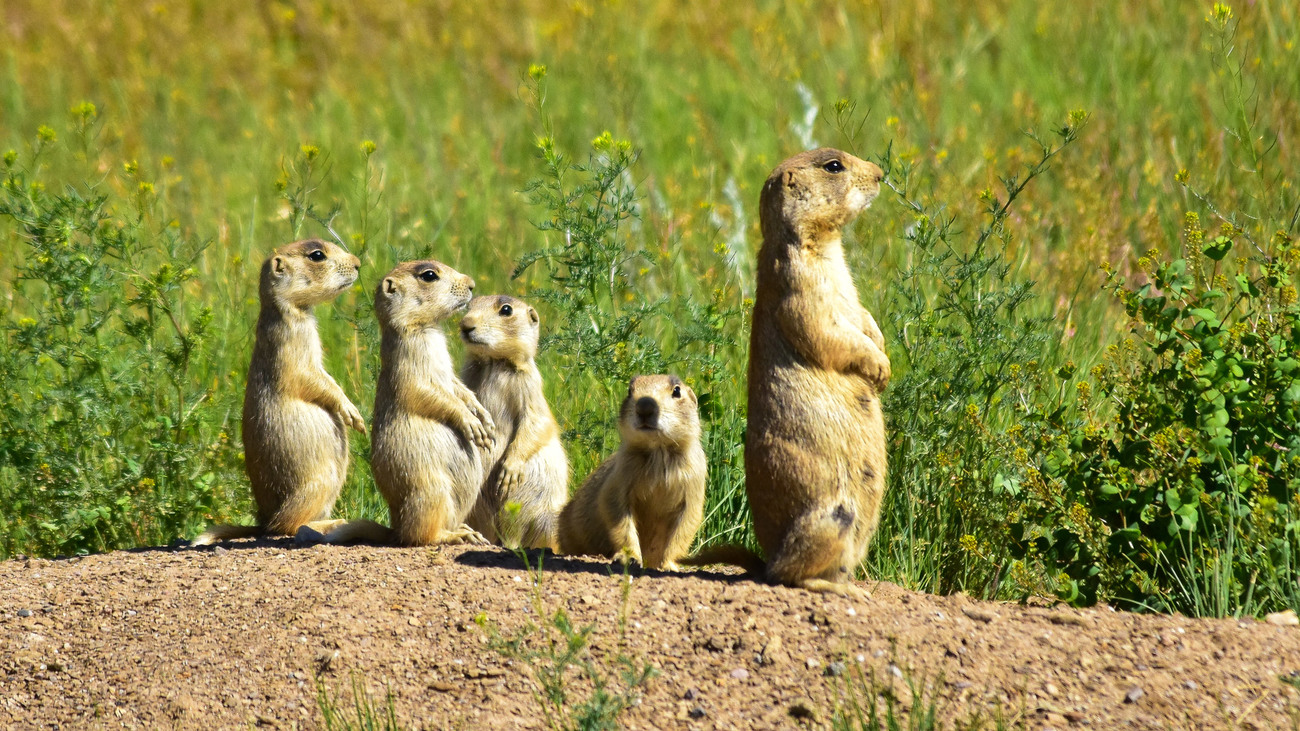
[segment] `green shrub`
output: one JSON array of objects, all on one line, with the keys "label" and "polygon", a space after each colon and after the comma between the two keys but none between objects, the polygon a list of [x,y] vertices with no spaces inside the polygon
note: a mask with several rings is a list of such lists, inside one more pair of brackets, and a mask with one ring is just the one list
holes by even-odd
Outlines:
[{"label": "green shrub", "polygon": [[[1038,442],[1024,507],[1013,523],[1019,555],[1054,574],[1057,593],[1071,602],[1115,601],[1126,607],[1217,616],[1261,613],[1300,605],[1300,331],[1294,274],[1300,255],[1291,233],[1296,225],[1295,210],[1284,194],[1254,196],[1249,211],[1222,212],[1205,193],[1191,188],[1187,171],[1175,176],[1198,205],[1221,222],[1218,233],[1206,232],[1196,211],[1185,213],[1180,256],[1162,254],[1156,247],[1138,261],[1134,282],[1107,267],[1107,289],[1124,308],[1128,338],[1107,348],[1104,361],[1091,370],[1092,380],[1073,383],[1068,369],[1059,373],[1061,399],[1041,403],[1038,415],[1054,432]],[[1236,27],[1230,8],[1216,3],[1209,17],[1214,54],[1221,64],[1227,124],[1239,168],[1252,171],[1247,186],[1269,180],[1269,148],[1250,113],[1242,64],[1232,60]]]},{"label": "green shrub", "polygon": [[941,593],[963,590],[992,598],[1011,568],[1006,517],[1018,506],[1025,459],[1016,457],[1026,434],[1025,418],[1043,397],[1039,367],[1047,344],[1060,336],[1061,326],[1035,311],[1034,282],[1020,275],[1006,249],[1014,237],[1009,212],[1030,181],[1047,171],[1053,158],[1076,140],[1087,115],[1075,111],[1053,144],[1030,134],[1040,153],[1022,174],[1001,178],[1002,191],[980,193],[986,219],[968,239],[954,218],[941,205],[925,205],[915,200],[915,168],[887,153],[881,161],[888,182],[915,217],[903,236],[912,262],[890,286],[886,314],[895,377],[882,399],[890,432],[888,488],[870,573],[902,581],[910,587]]},{"label": "green shrub", "polygon": [[679,295],[664,264],[668,261],[666,241],[654,252],[642,222],[642,197],[633,176],[639,154],[630,141],[616,139],[607,131],[593,139],[585,161],[573,161],[558,148],[545,107],[545,67],[530,68],[531,94],[543,127],[536,146],[543,172],[524,189],[541,216],[534,222],[548,243],[520,257],[511,276],[518,279],[535,265],[544,272],[543,282],[526,293],[545,309],[543,356],[563,386],[564,402],[556,405],[574,465],[575,484],[618,445],[615,414],[632,377],[640,374],[677,373],[697,392],[709,473],[703,541],[752,540],[743,490],[744,389],[734,376],[746,356],[747,312],[751,303],[740,302],[735,288],[720,284],[704,304]]},{"label": "green shrub", "polygon": [[1107,349],[1105,362],[1093,369],[1094,380],[1076,385],[1076,415],[1061,422],[1062,432],[1042,454],[1040,476],[1018,531],[1023,544],[1061,572],[1059,590],[1070,601],[1115,600],[1134,607],[1216,614],[1269,611],[1297,604],[1296,560],[1300,547],[1300,318],[1292,276],[1300,251],[1283,230],[1249,257],[1230,258],[1234,246],[1251,244],[1231,223],[1208,239],[1197,213],[1188,213],[1184,239],[1186,258],[1166,259],[1154,252],[1138,261],[1145,282],[1133,285],[1112,271],[1108,289],[1124,304],[1132,336]]},{"label": "green shrub", "polygon": [[[196,275],[192,265],[205,244],[185,238],[171,222],[157,215],[154,188],[131,162],[125,166],[121,184],[133,195],[128,199],[110,194],[106,183],[67,185],[40,174],[43,158],[60,152],[54,130],[42,126],[29,156],[7,153],[0,195],[0,220],[27,251],[14,265],[13,299],[0,301],[3,346],[0,350],[0,490],[0,558],[16,553],[73,554],[168,541],[193,530],[233,501],[225,488],[237,467],[226,416],[218,411],[196,373],[206,356],[211,309],[186,303],[186,294]],[[84,143],[92,134],[95,112],[93,105],[75,107],[76,131]]]}]

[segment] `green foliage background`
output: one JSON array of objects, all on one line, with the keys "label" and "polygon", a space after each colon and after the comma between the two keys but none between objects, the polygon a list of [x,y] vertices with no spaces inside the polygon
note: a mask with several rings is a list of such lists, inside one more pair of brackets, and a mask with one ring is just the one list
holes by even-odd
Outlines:
[{"label": "green foliage background", "polygon": [[[1292,3],[1260,2],[1231,11],[1170,1],[1057,5],[1005,0],[959,6],[931,3],[510,3],[261,2],[252,7],[213,3],[15,2],[0,10],[0,151],[8,150],[0,208],[0,379],[0,555],[93,551],[186,538],[210,520],[244,520],[250,510],[239,457],[238,414],[256,310],[256,269],[268,249],[299,236],[339,236],[364,262],[359,286],[319,312],[329,369],[366,413],[377,367],[377,335],[368,305],[372,285],[395,261],[430,255],[476,277],[481,292],[505,291],[538,301],[549,338],[540,360],[579,480],[614,445],[613,412],[628,373],[675,369],[704,396],[711,499],[702,541],[749,540],[743,497],[744,379],[759,185],[786,155],[817,144],[836,145],[886,165],[892,186],[846,235],[863,300],[886,328],[896,380],[884,399],[892,427],[890,499],[866,572],[920,589],[1012,597],[1054,592],[1071,599],[1210,614],[1255,613],[1296,605],[1297,495],[1289,456],[1296,429],[1287,393],[1243,375],[1252,367],[1286,371],[1296,357],[1283,264],[1296,234],[1295,140],[1300,112],[1299,18]],[[366,469],[367,440],[354,436],[355,466],[338,513],[385,518]],[[1218,266],[1186,221],[1231,241],[1220,270],[1176,293],[1157,274]],[[1158,342],[1191,338],[1215,373],[1179,378]],[[1200,454],[1200,471],[1144,455],[1166,427],[1162,450]],[[1133,298],[1183,297],[1165,320],[1153,321]],[[1214,409],[1171,406],[1194,387]],[[1227,347],[1203,339],[1246,323]],[[1099,498],[1118,483],[1126,505]],[[1164,410],[1131,410],[1139,395]],[[1230,439],[1246,425],[1250,445]]]}]

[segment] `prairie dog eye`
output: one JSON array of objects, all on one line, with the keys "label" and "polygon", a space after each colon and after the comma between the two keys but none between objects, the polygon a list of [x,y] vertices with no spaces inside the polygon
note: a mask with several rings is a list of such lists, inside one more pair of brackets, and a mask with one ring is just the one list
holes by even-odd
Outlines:
[{"label": "prairie dog eye", "polygon": [[674,386],[672,393],[672,398],[681,398],[681,386]]},{"label": "prairie dog eye", "polygon": [[508,317],[512,315],[513,311],[512,307],[508,304],[503,304],[499,310],[499,315],[504,317]]},{"label": "prairie dog eye", "polygon": [[327,257],[324,251],[320,249],[316,249],[311,251],[308,255],[309,259],[315,262],[320,262],[326,260]]},{"label": "prairie dog eye", "polygon": [[423,281],[430,282],[439,280],[439,277],[436,271],[432,269],[426,269],[420,272],[419,276]]},{"label": "prairie dog eye", "polygon": [[845,171],[846,169],[840,160],[832,160],[822,165],[823,169],[833,174],[837,174]]}]

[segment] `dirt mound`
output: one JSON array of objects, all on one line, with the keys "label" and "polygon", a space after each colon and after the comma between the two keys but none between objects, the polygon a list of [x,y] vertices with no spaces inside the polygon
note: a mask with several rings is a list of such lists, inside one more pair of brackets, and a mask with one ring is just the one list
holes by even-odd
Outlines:
[{"label": "dirt mound", "polygon": [[[602,663],[618,648],[622,569],[607,562],[548,557],[539,603],[523,561],[502,550],[478,548],[297,547],[286,541],[248,541],[213,550],[139,550],[64,560],[17,560],[0,564],[0,721],[5,728],[244,728],[252,724],[284,728],[322,726],[313,677],[319,672],[342,705],[351,701],[350,678],[357,678],[380,702],[391,688],[398,719],[412,728],[539,728],[545,725],[527,668],[494,652],[476,617],[481,613],[504,634],[562,606],[577,623],[595,622],[593,655]],[[942,715],[955,719],[1000,708],[1003,716],[1028,728],[1292,728],[1300,693],[1280,678],[1300,673],[1300,628],[1241,621],[1025,607],[911,593],[889,584],[868,584],[874,597],[865,603],[763,585],[727,573],[650,574],[632,581],[625,650],[659,669],[640,701],[620,719],[627,728],[824,726],[861,668],[904,707],[912,705],[907,679],[938,692]]]}]

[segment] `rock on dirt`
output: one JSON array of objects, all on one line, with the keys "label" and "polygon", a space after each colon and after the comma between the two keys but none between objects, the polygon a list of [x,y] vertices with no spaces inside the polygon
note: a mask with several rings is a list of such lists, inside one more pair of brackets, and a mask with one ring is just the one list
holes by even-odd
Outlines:
[{"label": "rock on dirt", "polygon": [[640,701],[620,719],[626,729],[672,726],[764,728],[828,724],[849,685],[874,676],[884,692],[903,693],[913,680],[938,693],[948,721],[1008,708],[1024,710],[1026,727],[1134,728],[1290,728],[1290,714],[1300,708],[1300,689],[1279,680],[1300,670],[1300,631],[1273,624],[984,603],[908,592],[887,583],[864,584],[873,597],[861,601],[760,584],[728,572],[644,573],[632,581],[621,640],[622,567],[607,561],[547,556],[541,588],[535,588],[522,561],[508,551],[488,547],[397,548],[320,546],[303,548],[288,539],[227,542],[220,550],[175,548],[111,553],[74,560],[14,560],[0,566],[0,728],[317,728],[316,677],[347,707],[354,677],[380,705],[391,688],[398,720],[410,728],[543,728],[529,669],[492,651],[482,621],[507,635],[563,607],[577,628],[594,623],[595,659],[608,665],[619,647],[658,669]]}]

